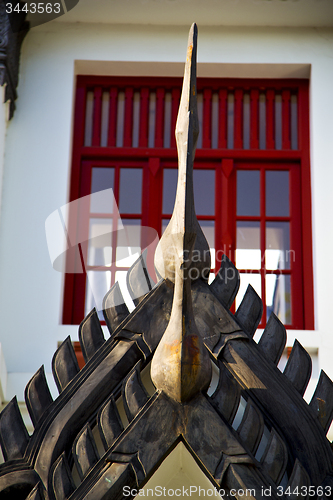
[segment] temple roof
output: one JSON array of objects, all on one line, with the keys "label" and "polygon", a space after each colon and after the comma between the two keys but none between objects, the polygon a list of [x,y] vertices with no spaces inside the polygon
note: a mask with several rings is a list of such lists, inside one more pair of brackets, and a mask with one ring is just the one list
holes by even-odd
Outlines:
[{"label": "temple roof", "polygon": [[144,252],[128,272],[127,284],[132,297],[136,297],[136,308],[130,314],[116,283],[104,297],[104,317],[111,336],[106,341],[95,309],[80,324],[79,337],[86,364],[80,371],[70,338],[65,340],[53,357],[52,370],[60,394],[53,402],[42,366],[26,386],[25,399],[34,427],[33,435],[28,436],[15,397],[0,414],[0,440],[5,462],[0,468],[0,498],[31,499],[112,499],[124,497],[124,486],[139,488],[145,484],[178,443],[182,442],[212,484],[227,491],[253,488],[255,498],[262,498],[262,488],[271,488],[271,498],[280,498],[278,488],[333,487],[333,454],[326,436],[333,414],[332,382],[323,371],[309,406],[302,398],[311,373],[311,359],[301,345],[296,341],[283,374],[277,367],[286,342],[286,330],[273,313],[258,343],[252,339],[262,314],[262,301],[250,285],[235,315],[229,310],[239,288],[239,273],[225,255],[220,270],[211,285],[207,281],[210,260],[207,244],[196,218],[193,195],[193,164],[197,132],[195,68],[197,28],[193,25],[190,32],[182,97],[176,130],[179,161],[178,185],[174,212],[157,250],[156,266],[161,278],[156,285],[149,275]]}]

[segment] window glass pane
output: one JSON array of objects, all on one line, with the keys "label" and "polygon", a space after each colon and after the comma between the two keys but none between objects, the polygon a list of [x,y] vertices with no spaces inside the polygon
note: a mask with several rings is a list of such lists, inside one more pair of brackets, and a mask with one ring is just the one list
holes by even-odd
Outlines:
[{"label": "window glass pane", "polygon": [[211,263],[211,268],[214,269],[215,267],[215,222],[213,221],[199,221],[199,223],[206,238],[209,246],[210,247]]},{"label": "window glass pane", "polygon": [[243,298],[249,284],[251,284],[251,285],[261,298],[261,276],[260,274],[240,273],[240,287],[238,293],[236,297],[236,308],[238,308]]},{"label": "window glass pane", "polygon": [[141,213],[142,187],[142,169],[126,168],[120,168],[120,183],[119,206],[119,211],[122,213],[132,213],[134,214]]},{"label": "window glass pane", "polygon": [[[215,170],[194,169],[193,174],[194,194],[196,215],[214,215],[215,211]],[[163,197],[162,212],[165,214],[172,214],[175,200],[177,184],[178,172],[176,169],[165,169],[163,173]]]},{"label": "window glass pane", "polygon": [[88,266],[110,266],[112,257],[112,219],[105,219],[91,218],[89,221],[89,230],[88,253]]},{"label": "window glass pane", "polygon": [[243,98],[243,148],[245,149],[249,149],[250,147],[250,95],[246,93],[244,93]]},{"label": "window glass pane", "polygon": [[[171,122],[172,100],[172,96],[171,92],[167,92],[166,91],[164,100],[165,104],[164,113],[164,139],[163,143],[165,148],[170,148],[171,141]],[[173,135],[175,131],[172,131]]]},{"label": "window glass pane", "polygon": [[[114,168],[109,168],[93,167],[92,172],[91,193],[98,193],[105,190],[109,189],[113,189],[114,185]],[[90,212],[95,213],[112,213],[113,209],[114,197],[109,195],[111,193],[102,193],[99,195],[90,197]]]},{"label": "window glass pane", "polygon": [[282,99],[281,95],[276,94],[275,97],[275,149],[279,150],[282,149]]},{"label": "window glass pane", "polygon": [[84,145],[87,146],[91,146],[92,142],[92,132],[93,112],[94,94],[91,90],[87,92],[86,103],[86,107],[85,126],[85,130]]},{"label": "window glass pane", "polygon": [[136,261],[139,256],[141,252],[141,220],[135,219],[122,219],[122,227],[120,222],[117,233],[116,265],[119,267],[129,267]]},{"label": "window glass pane", "polygon": [[219,110],[219,97],[218,93],[213,93],[212,96],[212,109],[211,126],[212,136],[211,141],[211,145],[212,149],[216,149],[218,146],[218,132]]},{"label": "window glass pane", "polygon": [[140,109],[140,92],[134,92],[133,99],[133,120],[132,141],[132,146],[134,147],[138,147],[139,143],[139,131]]},{"label": "window glass pane", "polygon": [[266,147],[266,99],[265,94],[260,94],[259,97],[259,149],[265,149]]},{"label": "window glass pane", "polygon": [[294,251],[290,251],[290,239],[289,235],[290,233],[289,222],[266,222],[266,240],[265,263],[266,269],[274,270],[275,269],[290,269],[291,261],[294,257]]},{"label": "window glass pane", "polygon": [[289,171],[266,171],[266,216],[289,216]]},{"label": "window glass pane", "polygon": [[102,97],[102,105],[101,126],[101,146],[106,148],[107,144],[108,133],[109,113],[109,92],[103,92]]},{"label": "window glass pane", "polygon": [[123,92],[119,92],[118,94],[117,119],[117,127],[116,142],[116,146],[118,147],[122,147],[123,145],[124,124],[125,102],[125,93]]},{"label": "window glass pane", "polygon": [[244,216],[260,216],[260,172],[256,170],[237,170],[237,215]]},{"label": "window glass pane", "polygon": [[241,221],[237,221],[236,248],[236,267],[240,269],[260,269],[261,265],[260,236],[260,222]]},{"label": "window glass pane", "polygon": [[149,148],[153,148],[155,144],[155,130],[156,108],[156,94],[155,92],[151,92],[149,98],[149,115],[148,136],[148,146]]},{"label": "window glass pane", "polygon": [[291,95],[291,149],[295,150],[298,149],[298,119],[297,114],[298,116],[298,110],[297,95]]},{"label": "window glass pane", "polygon": [[196,215],[214,215],[215,211],[215,171],[213,170],[194,169],[193,173],[194,195]]},{"label": "window glass pane", "polygon": [[234,95],[229,93],[227,99],[227,147],[228,149],[232,149],[234,145]]},{"label": "window glass pane", "polygon": [[[86,293],[85,310],[85,315],[87,315],[95,306],[98,311],[102,311],[102,302],[105,295],[110,288],[111,280],[111,273],[108,271],[87,271]],[[103,319],[102,314],[99,314],[99,318]]]},{"label": "window glass pane", "polygon": [[291,324],[292,319],[291,302],[291,282],[290,275],[286,275],[266,274],[266,294],[267,316],[267,321],[271,312],[274,312],[283,324]]},{"label": "window glass pane", "polygon": [[162,219],[162,233],[160,234],[163,234],[170,220],[171,219]]},{"label": "window glass pane", "polygon": [[162,213],[167,214],[172,214],[175,200],[176,193],[177,181],[178,171],[175,169],[164,169],[163,176],[163,200]]}]

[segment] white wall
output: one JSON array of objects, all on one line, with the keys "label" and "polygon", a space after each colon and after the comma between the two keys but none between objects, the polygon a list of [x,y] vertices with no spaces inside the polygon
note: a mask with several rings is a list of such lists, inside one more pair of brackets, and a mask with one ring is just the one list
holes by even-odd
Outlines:
[{"label": "white wall", "polygon": [[[186,51],[188,27],[132,26],[129,31],[126,26],[70,24],[57,22],[43,25],[30,31],[23,43],[17,109],[7,131],[3,201],[0,225],[0,296],[1,331],[0,337],[9,373],[8,398],[17,393],[20,399],[24,383],[44,362],[48,373],[56,344],[69,334],[77,341],[77,327],[61,325],[63,276],[52,269],[46,245],[44,223],[49,214],[67,202],[69,174],[71,159],[71,134],[75,80],[75,68],[84,68],[86,72],[94,65],[88,61],[106,62],[97,66],[107,73],[120,74],[138,74],[142,69],[149,74],[181,74]],[[316,331],[309,333],[297,332],[301,342],[311,336],[311,344],[319,345],[319,362],[333,379],[333,367],[329,357],[333,347],[330,334],[330,285],[333,281],[333,268],[330,264],[333,236],[329,229],[332,215],[333,155],[333,103],[331,85],[333,78],[332,50],[333,46],[333,31],[326,29],[204,28],[199,25],[198,74],[229,76],[253,76],[253,63],[260,76],[290,77],[307,74],[311,64],[311,142],[314,261],[315,303]],[[172,64],[157,66],[156,61]],[[136,60],[136,65],[123,63]],[[200,66],[200,62],[212,63]]]},{"label": "white wall", "polygon": [[3,177],[4,165],[5,147],[6,133],[8,118],[9,104],[4,102],[5,96],[5,85],[1,87],[0,94],[0,215],[1,213],[2,189]]}]

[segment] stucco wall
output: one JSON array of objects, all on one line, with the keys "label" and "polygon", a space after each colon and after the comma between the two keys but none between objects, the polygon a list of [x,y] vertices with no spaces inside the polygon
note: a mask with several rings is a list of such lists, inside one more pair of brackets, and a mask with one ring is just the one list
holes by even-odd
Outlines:
[{"label": "stucco wall", "polygon": [[5,86],[2,86],[0,93],[0,213],[1,215],[2,187],[3,179],[4,163],[5,147],[6,133],[8,118],[8,103],[4,103],[5,93]]},{"label": "stucco wall", "polygon": [[[75,71],[96,72],[110,74],[181,74],[185,56],[188,27],[131,26],[129,31],[126,26],[72,24],[56,22],[47,24],[31,30],[23,43],[17,109],[7,131],[3,201],[0,224],[0,301],[1,329],[0,338],[9,373],[7,397],[18,394],[19,400],[23,395],[24,382],[44,363],[46,371],[50,372],[51,359],[58,342],[70,334],[73,340],[77,340],[77,326],[61,326],[63,276],[52,269],[46,244],[44,224],[48,215],[68,201],[68,187],[71,156],[71,141]],[[333,346],[330,321],[331,297],[330,287],[333,280],[333,268],[330,264],[333,236],[330,230],[330,220],[332,216],[333,154],[333,104],[331,86],[333,79],[332,51],[333,47],[333,31],[327,29],[201,28],[199,23],[198,73],[210,76],[260,76],[289,77],[310,75],[311,81],[311,151],[315,310],[316,332],[297,332],[297,336],[305,347],[319,347],[319,363],[333,379],[333,367],[330,359]],[[295,332],[291,332],[287,345],[292,345]]]}]

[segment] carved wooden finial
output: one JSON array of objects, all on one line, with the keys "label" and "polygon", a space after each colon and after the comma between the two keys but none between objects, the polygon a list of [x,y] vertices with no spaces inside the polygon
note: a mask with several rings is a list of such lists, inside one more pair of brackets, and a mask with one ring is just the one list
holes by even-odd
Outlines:
[{"label": "carved wooden finial", "polygon": [[151,366],[151,376],[156,387],[178,402],[186,402],[200,391],[208,388],[211,378],[211,361],[196,326],[193,313],[191,291],[191,281],[200,278],[206,269],[210,270],[210,261],[209,248],[196,218],[193,196],[193,161],[198,131],[196,84],[196,52],[197,26],[193,24],[190,31],[182,95],[176,128],[176,133],[179,161],[179,173],[176,200],[172,218],[159,244],[159,254],[155,260],[155,264],[161,274],[175,282],[174,295],[170,321],[154,355]]},{"label": "carved wooden finial", "polygon": [[[151,377],[157,389],[162,390],[173,399],[182,403],[188,401],[199,392],[208,388],[211,378],[211,363],[208,352],[197,329],[193,313],[191,291],[191,281],[189,274],[194,243],[196,234],[187,232],[183,234],[174,235],[174,246],[180,249],[175,268],[175,285],[173,302],[170,321],[156,350],[151,365]],[[189,256],[184,259],[184,254]]]},{"label": "carved wooden finial", "polygon": [[176,137],[178,156],[178,180],[175,204],[171,219],[160,240],[155,253],[155,267],[161,276],[175,282],[175,265],[177,258],[177,250],[174,246],[173,235],[187,232],[196,234],[193,260],[189,274],[191,281],[199,278],[208,279],[211,263],[209,246],[196,217],[193,190],[193,164],[199,130],[197,107],[196,68],[197,38],[197,27],[194,23],[190,28],[181,100],[176,125]]}]

